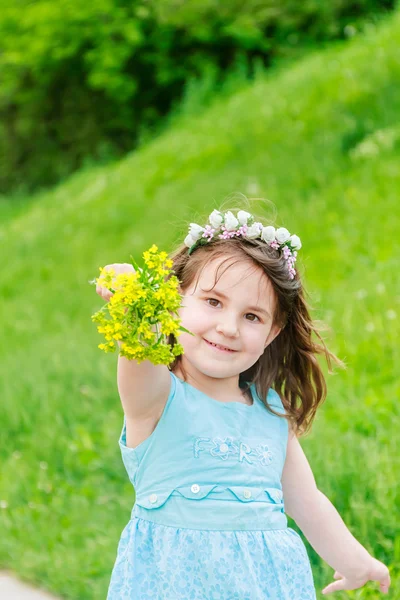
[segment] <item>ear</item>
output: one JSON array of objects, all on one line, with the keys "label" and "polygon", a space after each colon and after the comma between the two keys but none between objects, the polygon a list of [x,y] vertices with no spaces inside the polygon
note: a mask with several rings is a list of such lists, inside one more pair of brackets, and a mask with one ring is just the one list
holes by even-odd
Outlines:
[{"label": "ear", "polygon": [[281,331],[281,329],[278,325],[274,324],[271,328],[271,329],[266,340],[264,345],[264,349],[278,336]]}]

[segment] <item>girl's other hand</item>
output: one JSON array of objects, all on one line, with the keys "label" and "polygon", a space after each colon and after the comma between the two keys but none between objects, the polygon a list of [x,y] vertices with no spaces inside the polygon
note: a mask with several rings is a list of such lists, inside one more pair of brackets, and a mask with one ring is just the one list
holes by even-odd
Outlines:
[{"label": "girl's other hand", "polygon": [[334,579],[339,580],[332,583],[322,590],[323,595],[342,590],[350,590],[357,589],[361,587],[370,580],[379,582],[381,592],[387,594],[391,583],[389,571],[387,567],[383,563],[372,557],[370,563],[367,567],[367,569],[363,574],[359,576],[346,577],[336,571],[334,574]]},{"label": "girl's other hand", "polygon": [[[108,270],[112,269],[115,273],[116,276],[122,273],[128,273],[135,272],[134,268],[131,264],[127,263],[115,263],[104,266],[104,270]],[[96,285],[96,293],[104,299],[107,303],[113,295],[107,288]]]}]

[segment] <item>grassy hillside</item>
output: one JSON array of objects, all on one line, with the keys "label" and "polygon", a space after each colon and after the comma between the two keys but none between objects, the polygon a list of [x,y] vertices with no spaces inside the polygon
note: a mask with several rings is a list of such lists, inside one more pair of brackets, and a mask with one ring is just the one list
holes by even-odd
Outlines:
[{"label": "grassy hillside", "polygon": [[[158,139],[113,167],[84,172],[31,203],[0,225],[0,277],[1,301],[0,376],[2,383],[2,414],[0,502],[0,564],[72,600],[101,600],[105,595],[120,533],[129,518],[134,495],[122,465],[117,442],[123,419],[116,386],[116,355],[103,355],[96,345],[102,341],[89,317],[102,304],[88,280],[98,275],[98,266],[137,258],[153,241],[166,251],[185,236],[187,221],[201,221],[233,191],[270,200],[278,211],[277,223],[298,234],[304,243],[299,258],[316,317],[325,320],[333,329],[324,335],[332,349],[348,363],[348,369],[328,378],[330,396],[318,414],[312,433],[302,441],[320,489],[332,500],[352,532],[376,557],[390,565],[394,582],[390,598],[400,598],[398,566],[400,561],[399,474],[398,432],[400,424],[399,391],[400,282],[397,273],[399,248],[400,136],[400,17],[398,13],[388,23],[347,45],[316,54],[289,69],[261,77],[255,84],[213,104],[207,112],[180,119]],[[308,547],[318,590],[330,581],[333,571]],[[346,594],[336,593],[335,598],[378,598],[378,591],[371,583],[362,590]],[[257,201],[251,208],[269,217],[271,206]]]}]

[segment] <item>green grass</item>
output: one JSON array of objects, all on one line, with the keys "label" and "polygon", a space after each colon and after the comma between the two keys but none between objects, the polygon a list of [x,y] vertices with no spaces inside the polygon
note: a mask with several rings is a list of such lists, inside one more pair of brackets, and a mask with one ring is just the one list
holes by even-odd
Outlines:
[{"label": "green grass", "polygon": [[[96,348],[101,339],[89,317],[102,304],[89,282],[107,262],[127,262],[131,253],[137,258],[153,241],[168,251],[186,235],[188,221],[201,221],[233,191],[270,200],[278,212],[277,222],[300,236],[303,242],[299,260],[316,318],[325,320],[332,329],[324,335],[329,345],[349,366],[328,378],[329,396],[318,414],[312,433],[302,441],[320,489],[330,498],[355,536],[378,558],[390,566],[393,582],[390,598],[399,598],[400,527],[398,475],[400,468],[398,446],[400,418],[398,366],[400,362],[399,338],[400,282],[398,278],[400,169],[400,13],[396,13],[389,22],[344,46],[317,53],[284,70],[259,77],[254,84],[216,102],[206,111],[182,116],[157,139],[115,166],[84,171],[5,218],[0,228],[2,264],[0,274],[1,303],[0,374],[2,385],[2,415],[0,501],[0,564],[70,600],[104,599],[120,534],[128,519],[135,496],[123,467],[117,442],[123,418],[116,386],[116,355],[105,355]],[[318,590],[331,581],[332,570],[308,547]],[[359,591],[335,594],[335,598],[379,598],[376,585],[369,584]],[[250,207],[266,217],[272,214],[273,206],[258,200]]]}]

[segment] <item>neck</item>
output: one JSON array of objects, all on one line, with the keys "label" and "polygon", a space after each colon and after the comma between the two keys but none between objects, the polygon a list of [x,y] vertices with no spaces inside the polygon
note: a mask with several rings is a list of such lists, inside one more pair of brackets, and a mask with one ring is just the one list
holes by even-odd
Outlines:
[{"label": "neck", "polygon": [[239,375],[225,378],[219,378],[211,377],[197,370],[192,365],[185,363],[183,366],[184,374],[180,362],[174,370],[175,375],[193,386],[209,396],[220,400],[224,400],[243,396],[243,392],[239,386]]}]

